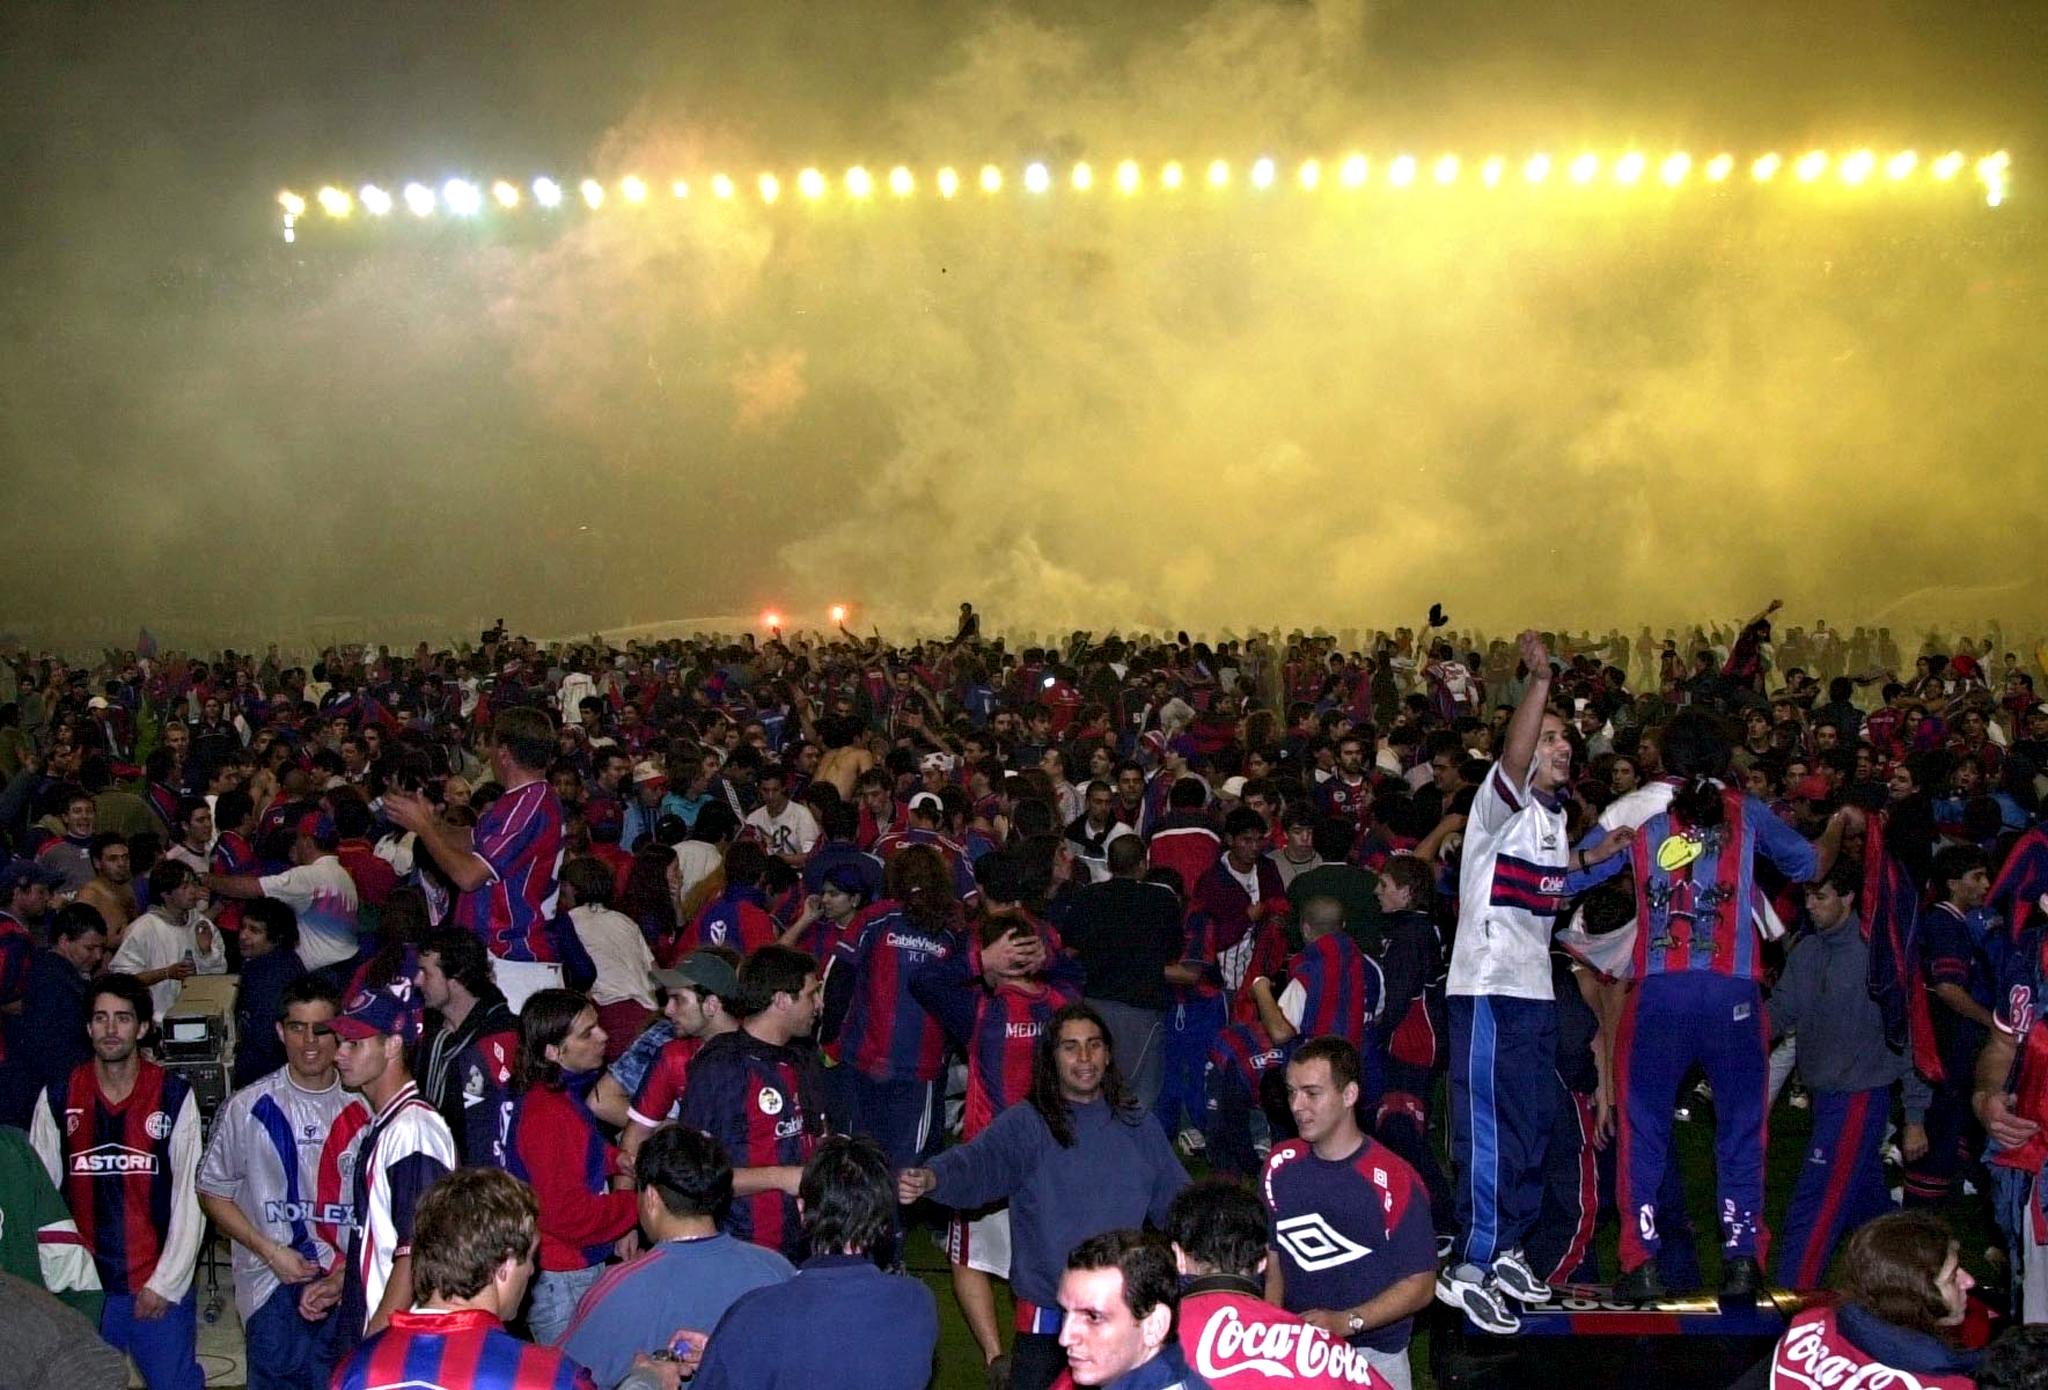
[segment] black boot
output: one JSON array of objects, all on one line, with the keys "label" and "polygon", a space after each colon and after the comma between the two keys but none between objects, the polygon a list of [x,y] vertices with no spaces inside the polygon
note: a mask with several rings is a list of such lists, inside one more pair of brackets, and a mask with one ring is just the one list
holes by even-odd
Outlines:
[{"label": "black boot", "polygon": [[1757,1261],[1749,1257],[1734,1257],[1725,1262],[1720,1288],[1721,1297],[1753,1301],[1764,1286],[1763,1274]]},{"label": "black boot", "polygon": [[1616,1300],[1641,1303],[1657,1301],[1668,1297],[1669,1292],[1662,1281],[1654,1260],[1649,1260],[1626,1274],[1613,1286]]}]

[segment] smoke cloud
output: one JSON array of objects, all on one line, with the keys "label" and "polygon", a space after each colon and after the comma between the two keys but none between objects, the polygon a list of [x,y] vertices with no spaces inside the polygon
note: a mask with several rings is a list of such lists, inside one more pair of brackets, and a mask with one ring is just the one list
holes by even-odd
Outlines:
[{"label": "smoke cloud", "polygon": [[[889,629],[938,625],[967,597],[1001,626],[1396,625],[1442,600],[1462,625],[1659,623],[1750,612],[1775,593],[1838,624],[1952,606],[1954,619],[2036,618],[2047,506],[2039,217],[2028,192],[2037,61],[1992,19],[1957,24],[1941,6],[1833,31],[1853,8],[1631,6],[1489,32],[1499,7],[1221,1],[1207,5],[798,7],[683,26],[668,7],[627,7],[572,44],[555,9],[513,7],[503,35],[454,35],[381,7],[375,32],[297,39],[247,6],[209,6],[192,43],[282,44],[289,68],[243,108],[228,84],[158,91],[136,37],[14,17],[27,224],[0,243],[11,278],[0,383],[0,502],[16,520],[5,625],[47,640],[152,626],[184,641],[450,635],[501,613],[528,630],[569,631],[774,608],[817,626],[834,601]],[[1434,154],[1615,149],[1897,148],[1932,140],[2015,152],[2015,201],[1993,213],[1965,190],[1578,191],[1430,187]],[[525,172],[650,178],[650,206],[468,225],[309,226],[289,248],[264,218],[277,185]],[[754,172],[905,163],[927,183],[913,200],[760,205]],[[1406,194],[1295,191],[1294,161],[1356,149],[1421,156],[1425,173]],[[1025,160],[1094,167],[1095,189],[1032,198],[1013,186]],[[668,176],[729,169],[742,197],[669,199]],[[351,51],[364,56],[309,92],[287,80]],[[1149,187],[1125,199],[1110,184],[1120,159],[1142,161]],[[1259,193],[1244,178],[1257,155],[1279,159],[1281,181]],[[1170,194],[1150,182],[1167,158],[1187,163],[1188,186]],[[987,159],[1014,182],[993,199],[972,184]],[[951,202],[927,187],[942,163],[967,183]],[[1228,191],[1202,186],[1214,156],[1233,162]]]}]

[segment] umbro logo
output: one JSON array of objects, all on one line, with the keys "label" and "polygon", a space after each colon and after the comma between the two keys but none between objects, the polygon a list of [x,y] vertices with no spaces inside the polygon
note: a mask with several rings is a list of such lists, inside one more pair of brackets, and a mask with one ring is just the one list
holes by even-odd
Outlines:
[{"label": "umbro logo", "polygon": [[1338,1266],[1371,1255],[1370,1249],[1351,1240],[1333,1228],[1319,1212],[1287,1218],[1278,1222],[1275,1227],[1276,1239],[1304,1272],[1313,1272]]}]

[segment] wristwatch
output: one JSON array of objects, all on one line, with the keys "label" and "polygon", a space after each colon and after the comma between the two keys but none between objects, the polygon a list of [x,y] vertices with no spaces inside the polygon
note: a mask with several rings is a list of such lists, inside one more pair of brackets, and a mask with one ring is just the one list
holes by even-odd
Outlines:
[{"label": "wristwatch", "polygon": [[1349,1334],[1355,1335],[1365,1330],[1365,1320],[1355,1312],[1348,1314],[1347,1325]]}]

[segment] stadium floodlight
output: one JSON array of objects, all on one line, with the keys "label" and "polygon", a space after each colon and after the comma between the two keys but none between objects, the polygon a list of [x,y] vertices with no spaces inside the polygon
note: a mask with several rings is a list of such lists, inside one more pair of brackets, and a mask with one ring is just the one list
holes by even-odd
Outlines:
[{"label": "stadium floodlight", "polygon": [[318,191],[316,199],[325,213],[334,218],[345,218],[353,211],[354,201],[349,193],[337,187],[325,186]]},{"label": "stadium floodlight", "polygon": [[873,194],[873,183],[871,175],[864,167],[855,166],[848,169],[844,180],[847,193],[855,199],[867,199]]},{"label": "stadium floodlight", "polygon": [[1040,162],[1034,162],[1026,166],[1024,173],[1024,185],[1027,191],[1034,194],[1044,194],[1050,189],[1051,183],[1050,172],[1046,165]]},{"label": "stadium floodlight", "polygon": [[1569,173],[1572,180],[1583,185],[1591,182],[1598,174],[1600,165],[1599,156],[1591,152],[1584,152],[1575,158],[1569,167]]},{"label": "stadium floodlight", "polygon": [[1184,170],[1178,161],[1170,161],[1162,167],[1160,178],[1161,186],[1169,191],[1181,189],[1184,181]]},{"label": "stadium floodlight", "polygon": [[1524,166],[1523,171],[1525,179],[1532,184],[1542,183],[1550,174],[1552,167],[1552,160],[1548,153],[1538,153],[1531,156]]},{"label": "stadium floodlight", "polygon": [[1733,170],[1734,160],[1731,154],[1723,153],[1715,156],[1705,165],[1705,175],[1709,182],[1718,183],[1725,181]]},{"label": "stadium floodlight", "polygon": [[1267,157],[1259,157],[1252,166],[1250,177],[1254,187],[1263,190],[1271,187],[1275,180],[1276,170],[1274,159]]},{"label": "stadium floodlight", "polygon": [[937,188],[942,198],[950,199],[956,195],[959,187],[959,177],[956,171],[949,166],[940,168],[936,180]]},{"label": "stadium floodlight", "polygon": [[816,200],[824,197],[828,189],[827,181],[821,171],[814,167],[802,169],[798,176],[798,186],[801,196],[808,200]]},{"label": "stadium floodlight", "polygon": [[1092,188],[1093,182],[1092,168],[1086,161],[1075,163],[1070,174],[1071,185],[1076,191],[1085,192]]},{"label": "stadium floodlight", "polygon": [[389,214],[393,206],[393,199],[389,193],[377,185],[365,185],[359,190],[358,198],[365,211],[372,216],[381,217]]},{"label": "stadium floodlight", "polygon": [[1692,161],[1687,153],[1675,152],[1667,156],[1660,166],[1660,177],[1667,186],[1675,188],[1682,184],[1690,171]]},{"label": "stadium floodlight", "polygon": [[1126,159],[1119,164],[1116,173],[1116,180],[1119,191],[1127,195],[1136,193],[1140,186],[1142,177],[1139,165],[1134,160]]},{"label": "stadium floodlight", "polygon": [[678,179],[671,182],[671,194],[677,199],[687,199],[690,195],[691,189],[687,180]]},{"label": "stadium floodlight", "polygon": [[545,208],[554,208],[559,206],[562,200],[562,188],[553,178],[542,177],[534,180],[532,190],[536,201]]},{"label": "stadium floodlight", "polygon": [[899,165],[892,168],[888,176],[888,185],[893,195],[900,198],[909,197],[915,190],[915,179],[911,170],[906,166]]},{"label": "stadium floodlight", "polygon": [[1340,167],[1340,180],[1346,188],[1357,188],[1363,186],[1367,181],[1369,173],[1369,161],[1363,153],[1354,152],[1346,156]]},{"label": "stadium floodlight", "polygon": [[763,172],[758,179],[758,189],[764,203],[773,204],[779,199],[781,188],[779,179],[772,173]]},{"label": "stadium floodlight", "polygon": [[501,208],[509,210],[517,207],[521,196],[518,187],[503,179],[493,182],[492,191],[494,199]]},{"label": "stadium floodlight", "polygon": [[1948,181],[1954,178],[1961,169],[1965,161],[1963,154],[1958,151],[1950,151],[1936,160],[1932,167],[1933,176],[1940,181]]},{"label": "stadium floodlight", "polygon": [[1418,163],[1412,156],[1404,154],[1397,157],[1389,166],[1389,179],[1396,187],[1406,187],[1413,183]]},{"label": "stadium floodlight", "polygon": [[435,206],[435,195],[432,189],[418,182],[411,182],[404,186],[402,196],[409,210],[419,217],[424,218],[431,215]]},{"label": "stadium floodlight", "polygon": [[1481,170],[1481,180],[1488,188],[1497,187],[1501,181],[1505,162],[1498,156],[1491,156],[1483,164]]},{"label": "stadium floodlight", "polygon": [[628,175],[621,180],[620,189],[623,197],[630,203],[639,204],[645,201],[647,194],[647,186],[643,179],[635,175]]},{"label": "stadium floodlight", "polygon": [[304,198],[297,193],[287,190],[279,194],[278,201],[285,214],[293,219],[305,215],[307,205]]},{"label": "stadium floodlight", "polygon": [[1873,152],[1864,148],[1851,154],[1840,163],[1839,172],[1844,182],[1853,186],[1863,184],[1876,168],[1876,158]]},{"label": "stadium floodlight", "polygon": [[1632,185],[1639,181],[1646,166],[1646,159],[1641,153],[1631,151],[1618,160],[1615,167],[1615,176],[1617,181],[1625,185]]},{"label": "stadium floodlight", "polygon": [[730,200],[735,196],[736,188],[732,179],[724,173],[718,173],[713,176],[711,183],[713,193],[715,197],[721,200]]},{"label": "stadium floodlight", "polygon": [[1230,176],[1229,163],[1221,158],[1212,161],[1208,168],[1208,183],[1215,188],[1222,188],[1228,184]]},{"label": "stadium floodlight", "polygon": [[843,624],[848,618],[848,606],[841,604],[835,604],[829,610],[830,618],[835,626]]},{"label": "stadium floodlight", "polygon": [[1445,154],[1438,159],[1433,168],[1433,177],[1439,185],[1448,185],[1454,182],[1459,175],[1460,163],[1457,156],[1452,154]]},{"label": "stadium floodlight", "polygon": [[1321,166],[1319,160],[1307,159],[1300,165],[1297,176],[1299,183],[1304,190],[1313,191],[1319,187],[1321,175]]},{"label": "stadium floodlight", "polygon": [[1824,174],[1829,164],[1829,156],[1825,151],[1813,150],[1801,156],[1794,165],[1794,175],[1802,182],[1812,183]]},{"label": "stadium floodlight", "polygon": [[985,193],[992,194],[1000,192],[1003,186],[1003,176],[1000,168],[992,164],[982,166],[979,176],[980,187]]},{"label": "stadium floodlight", "polygon": [[1776,152],[1769,152],[1759,157],[1752,163],[1751,170],[1753,178],[1759,182],[1769,182],[1776,176],[1782,165],[1781,157]]},{"label": "stadium floodlight", "polygon": [[452,179],[443,184],[442,199],[452,214],[465,217],[476,216],[481,210],[483,200],[481,190],[474,184],[462,179]]},{"label": "stadium floodlight", "polygon": [[1900,180],[1909,176],[1916,167],[1918,160],[1916,152],[1907,149],[1892,156],[1886,163],[1886,173],[1892,180]]},{"label": "stadium floodlight", "polygon": [[585,178],[579,186],[579,191],[588,208],[595,209],[601,207],[605,200],[606,193],[603,185],[594,179]]}]

